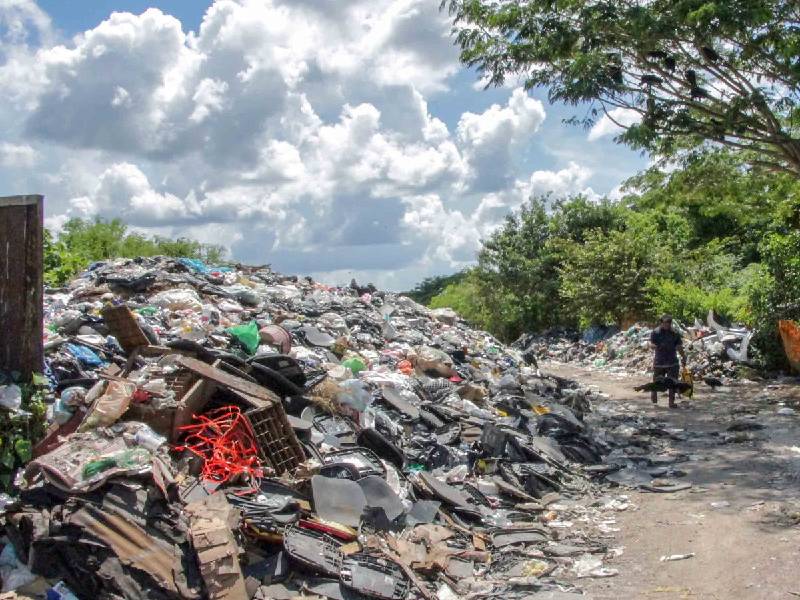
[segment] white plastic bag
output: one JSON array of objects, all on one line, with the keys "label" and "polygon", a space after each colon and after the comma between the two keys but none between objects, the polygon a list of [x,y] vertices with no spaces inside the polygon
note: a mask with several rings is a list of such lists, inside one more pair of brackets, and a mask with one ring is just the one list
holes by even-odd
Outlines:
[{"label": "white plastic bag", "polygon": [[22,392],[19,386],[12,384],[10,385],[6,385],[0,386],[0,406],[1,406],[9,410],[15,411],[20,409],[22,401]]}]

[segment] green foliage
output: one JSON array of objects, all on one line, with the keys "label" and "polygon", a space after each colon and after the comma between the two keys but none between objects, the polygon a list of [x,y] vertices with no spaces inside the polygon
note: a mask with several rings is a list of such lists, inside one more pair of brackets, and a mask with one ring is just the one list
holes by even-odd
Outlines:
[{"label": "green foliage", "polygon": [[45,282],[49,285],[59,286],[66,283],[92,262],[114,258],[124,257],[128,258],[164,255],[174,257],[198,258],[210,263],[219,263],[224,257],[224,249],[220,246],[202,243],[186,238],[170,239],[162,236],[148,237],[136,232],[129,232],[127,226],[119,218],[108,221],[97,219],[93,221],[74,218],[66,223],[56,241],[50,232],[46,230],[44,241],[44,258]]},{"label": "green foliage", "polygon": [[573,243],[566,254],[560,271],[563,296],[573,311],[579,316],[581,324],[585,326],[595,323],[615,323],[620,325],[646,318],[649,308],[647,298],[641,293],[648,280],[658,272],[658,250],[653,230],[640,231],[633,227],[605,233],[597,229],[588,231],[584,244]]},{"label": "green foliage", "polygon": [[486,329],[505,340],[512,340],[527,331],[536,331],[555,326],[576,326],[579,318],[563,298],[559,271],[565,254],[572,244],[584,243],[588,231],[605,232],[620,226],[625,217],[624,207],[608,201],[592,202],[581,195],[554,203],[548,198],[534,199],[522,206],[519,211],[508,216],[503,226],[484,242],[476,268],[470,270],[458,281],[447,286],[430,301],[432,307],[451,307],[476,326]]},{"label": "green foliage", "polygon": [[800,231],[795,230],[785,233],[774,233],[765,237],[760,249],[764,258],[764,269],[757,279],[748,287],[750,304],[752,308],[753,324],[758,329],[754,341],[764,352],[771,368],[785,368],[786,360],[780,341],[777,325],[778,320],[783,319],[800,321]]},{"label": "green foliage", "polygon": [[489,327],[491,315],[487,313],[479,287],[481,281],[474,270],[463,271],[460,277],[447,285],[437,294],[431,298],[428,305],[432,308],[452,308],[461,316],[475,326],[485,329]]},{"label": "green foliage", "polygon": [[744,322],[748,321],[747,302],[741,292],[730,287],[724,287],[716,289],[708,289],[691,282],[679,282],[667,279],[653,279],[647,285],[648,298],[653,314],[659,314],[670,313],[681,322],[691,324],[696,319],[708,314],[710,310],[739,322]]},{"label": "green foliage", "polygon": [[559,283],[559,271],[561,250],[556,242],[561,240],[546,207],[546,199],[535,199],[522,206],[518,212],[508,216],[503,226],[485,241],[479,254],[476,275],[480,281],[479,289],[485,301],[499,315],[494,319],[500,321],[500,326],[490,329],[503,339],[511,339],[526,331],[536,331],[554,324],[572,322],[572,318],[564,312]]},{"label": "green foliage", "polygon": [[467,271],[460,271],[451,275],[428,277],[418,284],[410,291],[403,294],[424,305],[429,305],[434,297],[442,293],[447,287],[460,282],[465,278]]},{"label": "green foliage", "polygon": [[54,240],[50,231],[45,229],[43,241],[44,282],[50,286],[61,286],[65,284],[86,265],[86,261],[69,250],[64,242],[60,240]]},{"label": "green foliage", "polygon": [[[44,400],[46,392],[46,380],[40,375],[34,375],[32,382],[17,382],[22,392],[21,413],[15,414],[0,408],[0,492],[10,491],[13,474],[17,468],[28,462],[31,458],[33,446],[44,437],[46,429],[46,406]],[[0,374],[0,383],[5,384],[10,383],[11,379]]]},{"label": "green foliage", "polygon": [[506,0],[442,0],[454,19],[456,39],[461,48],[461,60],[487,77],[490,85],[501,85],[507,76],[523,76],[527,88],[547,87],[550,99],[573,105],[590,103],[587,117],[570,121],[589,127],[605,116],[612,117],[614,109],[624,109],[640,117],[640,122],[627,128],[617,141],[663,156],[674,156],[711,145],[732,148],[748,163],[800,175],[800,138],[798,132],[800,73],[800,5],[794,0],[742,0],[718,2],[706,0],[652,0],[648,2],[626,2],[618,0]]},{"label": "green foliage", "polygon": [[745,168],[741,160],[727,151],[692,155],[669,172],[655,166],[627,182],[627,193],[619,202],[593,202],[580,196],[553,203],[549,198],[533,199],[507,218],[503,225],[484,241],[477,266],[431,299],[431,306],[451,306],[477,326],[487,329],[502,339],[511,340],[523,332],[538,332],[554,327],[572,327],[655,319],[660,313],[669,312],[685,323],[705,318],[709,309],[726,318],[758,329],[754,343],[771,366],[779,366],[784,359],[776,327],[778,318],[800,319],[800,181],[788,175],[767,175]]},{"label": "green foliage", "polygon": [[784,208],[800,197],[800,184],[795,177],[778,174],[767,174],[746,169],[740,159],[725,150],[702,154],[693,154],[680,164],[680,168],[668,173],[654,166],[626,182],[626,189],[632,192],[622,200],[638,211],[671,209],[684,216],[691,225],[692,233],[687,243],[693,249],[714,241],[736,246],[735,253],[747,263],[760,260],[758,248],[764,232],[776,219],[783,220]]}]

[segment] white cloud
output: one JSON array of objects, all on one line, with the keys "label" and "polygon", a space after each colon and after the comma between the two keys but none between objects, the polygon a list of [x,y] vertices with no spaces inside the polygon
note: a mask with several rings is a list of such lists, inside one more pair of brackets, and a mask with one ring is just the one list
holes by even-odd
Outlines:
[{"label": "white cloud", "polygon": [[480,114],[466,112],[460,118],[457,129],[458,138],[464,148],[465,156],[473,168],[473,187],[478,191],[496,191],[508,185],[512,178],[512,151],[516,145],[533,135],[544,121],[546,113],[541,102],[532,98],[521,88],[517,88],[512,93],[506,106],[495,104]]},{"label": "white cloud", "polygon": [[153,190],[147,177],[137,166],[125,162],[112,165],[100,175],[97,186],[90,196],[83,196],[73,199],[72,206],[79,213],[104,217],[112,217],[119,216],[132,225],[147,226],[166,221],[178,221],[185,220],[198,211],[197,202],[190,196],[183,200],[171,193],[159,193]]},{"label": "white cloud", "polygon": [[25,144],[17,144],[6,142],[0,142],[0,166],[9,167],[32,167],[37,161],[39,156],[37,151],[29,145]]},{"label": "white cloud", "polygon": [[220,81],[207,78],[200,81],[192,98],[195,104],[194,110],[189,117],[189,120],[195,123],[199,123],[206,119],[213,112],[220,111],[224,108],[225,94],[228,89],[228,84],[224,81]]},{"label": "white cloud", "polygon": [[38,35],[44,43],[48,43],[52,36],[52,25],[49,16],[42,10],[38,6],[34,0],[0,0],[0,50],[4,44],[16,45],[25,44],[30,41],[32,34]]},{"label": "white cloud", "polygon": [[591,171],[574,163],[549,172],[523,167],[518,156],[545,121],[545,107],[519,87],[502,92],[505,97],[488,107],[445,117],[432,114],[428,100],[445,98],[459,65],[446,18],[430,0],[217,0],[208,8],[199,31],[186,33],[177,19],[152,8],[139,15],[115,13],[95,27],[57,45],[36,31],[50,30],[49,20],[32,1],[12,0],[29,11],[7,44],[0,67],[0,124],[8,123],[12,133],[0,148],[0,168],[13,169],[16,180],[41,187],[47,196],[48,223],[57,227],[69,216],[118,216],[140,230],[189,237],[228,246],[238,260],[273,263],[279,270],[339,274],[386,273],[372,280],[404,288],[425,275],[461,267],[473,260],[481,241],[530,195],[549,192],[558,196],[586,190]]},{"label": "white cloud", "polygon": [[544,196],[551,193],[556,198],[582,193],[594,198],[594,193],[590,188],[586,188],[586,184],[592,174],[591,170],[571,161],[567,167],[558,171],[543,170],[532,173],[528,182],[528,192],[530,196]]},{"label": "white cloud", "polygon": [[604,114],[602,118],[596,122],[589,132],[588,137],[588,141],[595,141],[604,137],[616,135],[622,132],[624,128],[637,123],[641,120],[641,116],[636,110],[621,108],[615,108],[608,112],[608,115]]}]

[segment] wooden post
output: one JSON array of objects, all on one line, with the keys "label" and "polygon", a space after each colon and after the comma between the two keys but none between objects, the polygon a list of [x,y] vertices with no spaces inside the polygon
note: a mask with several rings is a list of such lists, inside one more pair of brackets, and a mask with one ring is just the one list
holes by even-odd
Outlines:
[{"label": "wooden post", "polygon": [[32,373],[43,372],[43,195],[27,195],[23,196],[0,197],[0,370],[20,373],[22,381],[29,381]]}]

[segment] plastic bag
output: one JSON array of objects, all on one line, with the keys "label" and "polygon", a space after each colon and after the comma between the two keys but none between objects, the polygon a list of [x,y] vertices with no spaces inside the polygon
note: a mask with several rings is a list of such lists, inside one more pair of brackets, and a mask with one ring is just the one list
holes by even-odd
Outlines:
[{"label": "plastic bag", "polygon": [[19,561],[12,545],[9,544],[5,546],[0,554],[0,579],[2,579],[2,588],[0,588],[0,592],[7,593],[34,582],[38,578],[23,563]]},{"label": "plastic bag", "polygon": [[0,386],[0,406],[10,410],[16,410],[20,409],[22,401],[22,395],[21,388],[14,384],[6,385]]},{"label": "plastic bag", "polygon": [[76,344],[68,343],[64,345],[65,349],[77,359],[83,366],[94,367],[102,366],[103,362],[102,359],[92,350],[84,346]]},{"label": "plastic bag", "polygon": [[159,293],[150,298],[150,302],[156,306],[173,310],[192,310],[200,312],[203,306],[198,294],[194,289],[176,288],[175,289],[167,290]]},{"label": "plastic bag", "polygon": [[349,379],[340,383],[341,392],[337,394],[337,400],[341,403],[350,406],[359,412],[363,412],[367,406],[371,404],[372,398],[371,394],[366,388],[363,382],[355,379]]},{"label": "plastic bag", "polygon": [[258,349],[260,341],[260,335],[258,326],[255,320],[248,323],[231,327],[225,330],[239,341],[249,355],[254,355]]},{"label": "plastic bag", "polygon": [[138,469],[148,464],[152,457],[149,451],[143,448],[133,448],[116,453],[108,456],[100,457],[85,464],[82,470],[82,476],[84,480],[91,480],[100,474],[112,469],[125,471]]},{"label": "plastic bag", "polygon": [[109,381],[105,391],[92,408],[91,412],[79,427],[79,431],[83,432],[98,427],[106,427],[116,422],[127,410],[130,404],[131,397],[136,389],[136,385],[128,382]]},{"label": "plastic bag", "polygon": [[363,361],[357,357],[352,357],[342,362],[341,364],[346,367],[350,369],[355,376],[358,376],[359,373],[367,368]]}]

